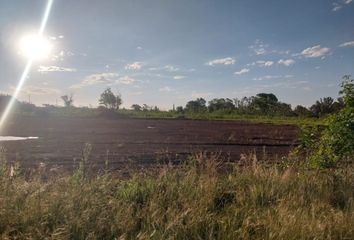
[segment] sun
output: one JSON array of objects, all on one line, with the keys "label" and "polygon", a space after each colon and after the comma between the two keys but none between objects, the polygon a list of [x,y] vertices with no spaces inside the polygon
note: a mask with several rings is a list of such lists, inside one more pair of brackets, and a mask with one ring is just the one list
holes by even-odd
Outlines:
[{"label": "sun", "polygon": [[52,46],[50,42],[44,37],[40,35],[33,34],[31,35],[26,35],[21,38],[20,43],[20,53],[29,59],[34,60],[39,60],[47,58],[51,52],[52,48]]}]

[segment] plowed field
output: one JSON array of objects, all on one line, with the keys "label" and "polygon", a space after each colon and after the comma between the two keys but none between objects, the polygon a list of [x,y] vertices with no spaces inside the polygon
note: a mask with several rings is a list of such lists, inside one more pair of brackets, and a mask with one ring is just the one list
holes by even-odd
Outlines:
[{"label": "plowed field", "polygon": [[154,164],[158,161],[168,161],[177,162],[191,154],[203,152],[218,153],[228,161],[238,161],[241,155],[255,152],[258,159],[276,160],[288,154],[289,150],[294,146],[298,127],[291,125],[276,125],[229,121],[185,120],[174,119],[169,120],[159,119],[121,119],[115,120],[88,118],[45,118],[23,117],[11,121],[5,129],[3,135],[14,136],[35,136],[40,138],[23,141],[2,142],[0,143],[6,150],[6,157],[8,161],[18,160],[23,166],[35,166],[42,162],[48,165],[57,165],[66,168],[71,168],[75,162],[81,158],[85,143],[90,143],[92,147],[90,158],[91,164],[100,167],[108,160],[110,168],[119,168],[128,163],[137,166],[145,166]]}]

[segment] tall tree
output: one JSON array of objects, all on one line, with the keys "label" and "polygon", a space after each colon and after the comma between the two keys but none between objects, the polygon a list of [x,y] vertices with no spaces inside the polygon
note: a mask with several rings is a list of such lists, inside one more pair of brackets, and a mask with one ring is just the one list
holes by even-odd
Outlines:
[{"label": "tall tree", "polygon": [[72,107],[73,105],[74,100],[73,98],[73,94],[69,94],[71,95],[67,95],[61,96],[62,101],[63,100],[65,108],[66,107]]},{"label": "tall tree", "polygon": [[276,106],[278,104],[278,100],[276,96],[274,94],[270,93],[258,93],[253,99],[252,104],[255,109],[263,114],[273,114]]},{"label": "tall tree", "polygon": [[141,111],[142,109],[142,107],[141,106],[137,104],[134,104],[130,107],[135,111]]},{"label": "tall tree", "polygon": [[120,94],[115,95],[112,91],[111,88],[107,88],[101,95],[99,100],[99,104],[104,106],[112,110],[116,110],[119,109],[119,108],[122,103],[122,99]]},{"label": "tall tree", "polygon": [[334,99],[330,97],[327,97],[323,98],[322,100],[322,98],[310,107],[310,109],[312,112],[314,116],[319,117],[323,116],[327,114],[333,113],[333,109]]},{"label": "tall tree", "polygon": [[216,98],[209,101],[208,106],[208,110],[211,112],[219,110],[234,110],[235,108],[235,104],[234,106],[233,100],[232,100],[228,98],[224,99],[225,98]]},{"label": "tall tree", "polygon": [[207,110],[206,103],[205,99],[201,98],[197,98],[196,100],[189,101],[186,105],[185,110],[188,112],[202,112]]}]

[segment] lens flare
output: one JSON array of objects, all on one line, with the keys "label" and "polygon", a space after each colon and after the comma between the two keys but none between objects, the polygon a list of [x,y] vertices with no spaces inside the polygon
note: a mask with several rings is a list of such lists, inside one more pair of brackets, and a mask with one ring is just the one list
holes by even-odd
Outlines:
[{"label": "lens flare", "polygon": [[[37,57],[41,56],[48,51],[47,47],[43,48],[43,45],[38,43],[43,43],[41,39],[43,39],[43,34],[48,21],[48,20],[53,3],[54,0],[48,0],[47,3],[43,18],[42,19],[38,34],[33,36],[31,41],[28,40],[26,46],[29,43],[34,44],[28,48],[28,56],[26,53],[28,60],[24,70],[22,74],[18,84],[13,94],[11,99],[7,105],[1,116],[0,121],[0,132],[1,132],[6,121],[21,90],[27,78],[32,66],[33,61],[37,59]],[[35,42],[34,39],[38,39]]]}]

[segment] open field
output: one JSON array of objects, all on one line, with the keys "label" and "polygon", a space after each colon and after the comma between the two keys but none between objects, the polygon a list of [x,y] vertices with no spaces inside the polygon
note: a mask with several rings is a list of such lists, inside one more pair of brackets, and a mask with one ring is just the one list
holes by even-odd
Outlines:
[{"label": "open field", "polygon": [[112,120],[92,118],[48,118],[23,117],[11,120],[2,135],[15,136],[35,136],[40,138],[36,140],[5,142],[0,143],[6,148],[6,157],[8,161],[18,160],[23,166],[33,166],[43,162],[49,165],[59,165],[70,169],[73,165],[73,160],[81,158],[85,143],[90,143],[92,147],[90,161],[96,166],[102,166],[107,159],[111,168],[117,168],[129,162],[136,166],[145,166],[154,163],[158,160],[177,160],[193,153],[203,151],[220,153],[228,160],[237,161],[241,154],[247,154],[255,151],[259,159],[267,158],[275,160],[287,155],[290,149],[295,143],[298,127],[291,125],[277,125],[227,121],[189,120],[137,119],[124,119]]}]

